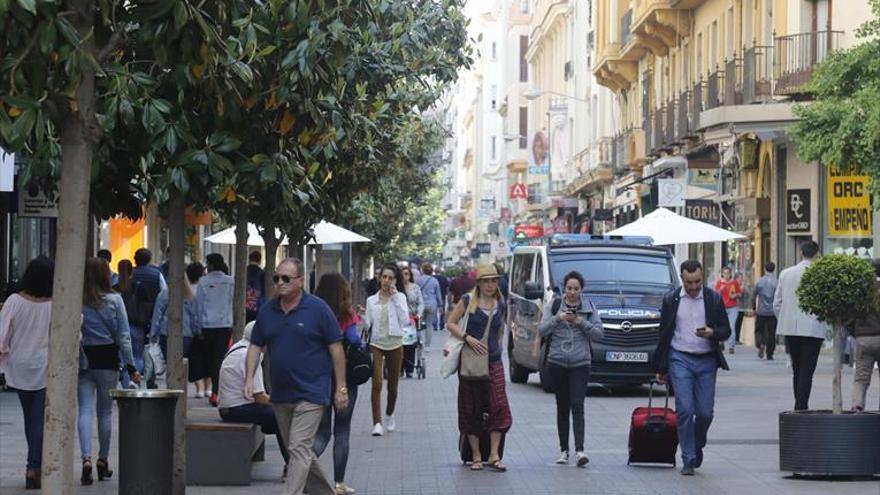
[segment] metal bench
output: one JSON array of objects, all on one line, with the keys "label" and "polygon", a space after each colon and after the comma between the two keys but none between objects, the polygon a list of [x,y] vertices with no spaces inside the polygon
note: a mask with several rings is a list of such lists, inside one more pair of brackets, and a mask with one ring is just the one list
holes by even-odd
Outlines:
[{"label": "metal bench", "polygon": [[186,428],[186,461],[187,485],[251,485],[251,462],[264,461],[265,440],[259,426],[251,423],[242,423],[222,422],[215,408],[203,410],[191,409],[188,413]]}]

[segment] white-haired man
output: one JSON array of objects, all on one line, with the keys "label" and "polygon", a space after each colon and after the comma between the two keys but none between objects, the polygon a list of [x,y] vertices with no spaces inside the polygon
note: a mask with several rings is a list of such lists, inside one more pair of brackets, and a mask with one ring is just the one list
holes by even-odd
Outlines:
[{"label": "white-haired man", "polygon": [[285,464],[285,474],[289,456],[286,445],[278,427],[273,407],[270,402],[270,397],[265,390],[262,369],[258,366],[255,373],[252,399],[247,399],[244,394],[246,357],[254,322],[250,322],[245,327],[242,338],[229,349],[222,362],[219,373],[219,412],[223,421],[245,423],[252,423],[260,425],[263,433],[269,435],[275,435]]}]

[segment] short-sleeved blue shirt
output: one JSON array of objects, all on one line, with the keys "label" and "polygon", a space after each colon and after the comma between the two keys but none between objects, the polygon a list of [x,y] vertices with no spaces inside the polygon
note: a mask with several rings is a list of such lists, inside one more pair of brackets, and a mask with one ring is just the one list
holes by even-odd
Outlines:
[{"label": "short-sleeved blue shirt", "polygon": [[272,388],[271,399],[273,403],[294,403],[302,400],[319,405],[330,405],[331,380],[333,368],[328,346],[343,339],[337,320],[328,305],[320,298],[304,293],[298,307],[286,314],[282,311],[278,297],[273,298],[260,308],[251,337],[251,343],[260,347],[267,346],[271,364],[270,373]]}]

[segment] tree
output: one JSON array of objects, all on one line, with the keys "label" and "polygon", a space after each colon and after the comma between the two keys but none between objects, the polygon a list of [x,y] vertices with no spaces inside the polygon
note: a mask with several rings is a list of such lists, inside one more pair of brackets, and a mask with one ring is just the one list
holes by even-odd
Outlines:
[{"label": "tree", "polygon": [[870,0],[875,19],[864,24],[857,33],[862,43],[851,49],[833,53],[817,67],[807,88],[816,98],[811,104],[796,106],[795,113],[800,120],[789,128],[789,133],[798,145],[798,152],[803,161],[819,161],[824,164],[847,168],[854,166],[859,167],[873,178],[872,184],[876,191],[880,174],[880,37],[880,0]]},{"label": "tree", "polygon": [[838,414],[842,411],[841,376],[841,361],[844,326],[876,309],[877,301],[877,293],[874,269],[867,261],[846,254],[830,254],[822,257],[811,265],[804,273],[797,291],[800,308],[807,313],[816,315],[819,320],[832,324],[834,335],[833,413]]}]

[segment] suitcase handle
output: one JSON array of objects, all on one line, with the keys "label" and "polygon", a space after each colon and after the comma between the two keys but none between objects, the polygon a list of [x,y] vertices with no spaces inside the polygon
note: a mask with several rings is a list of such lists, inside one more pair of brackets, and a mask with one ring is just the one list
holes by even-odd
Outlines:
[{"label": "suitcase handle", "polygon": [[[653,385],[661,383],[656,380],[651,380],[649,390],[649,395],[648,399],[649,399],[648,405],[649,411],[652,406],[653,392]],[[664,408],[667,409],[669,408],[670,388],[668,383],[665,383],[664,386],[666,391],[665,398],[665,403]]]}]

